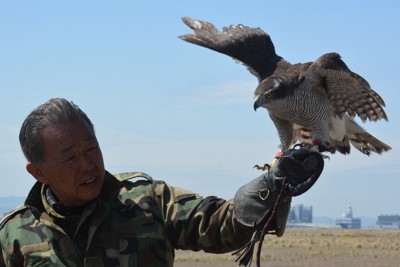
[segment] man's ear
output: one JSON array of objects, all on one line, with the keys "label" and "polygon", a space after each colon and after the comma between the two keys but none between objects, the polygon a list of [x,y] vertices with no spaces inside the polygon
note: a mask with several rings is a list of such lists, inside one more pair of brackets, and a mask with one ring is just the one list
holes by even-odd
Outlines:
[{"label": "man's ear", "polygon": [[47,179],[43,173],[42,170],[39,165],[34,163],[28,162],[26,166],[26,170],[38,181],[44,184],[47,184]]}]

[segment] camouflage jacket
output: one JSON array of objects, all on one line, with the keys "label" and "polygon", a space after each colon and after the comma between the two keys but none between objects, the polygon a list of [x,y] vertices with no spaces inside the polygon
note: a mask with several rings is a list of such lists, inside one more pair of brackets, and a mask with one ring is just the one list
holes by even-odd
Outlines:
[{"label": "camouflage jacket", "polygon": [[100,197],[85,207],[81,216],[61,216],[44,199],[44,185],[39,183],[34,185],[24,204],[5,217],[0,224],[0,239],[2,251],[0,255],[0,266],[141,266],[173,266],[174,249],[199,250],[214,253],[225,253],[239,248],[250,239],[252,229],[244,229],[234,218],[232,201],[227,201],[214,197],[203,198],[192,192],[172,187],[161,181],[154,181],[143,173],[127,173],[114,176],[107,173],[103,190]]}]

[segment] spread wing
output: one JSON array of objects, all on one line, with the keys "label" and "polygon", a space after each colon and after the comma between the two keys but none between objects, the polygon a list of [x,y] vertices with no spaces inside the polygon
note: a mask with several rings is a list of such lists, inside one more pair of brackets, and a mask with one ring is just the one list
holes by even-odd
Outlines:
[{"label": "spread wing", "polygon": [[366,120],[375,121],[382,119],[388,120],[387,116],[383,108],[385,104],[382,98],[373,90],[365,79],[359,75],[351,71],[341,59],[340,55],[336,53],[329,53],[322,56],[315,61],[306,72],[306,76],[310,75],[315,78],[318,78],[322,80],[327,94],[335,110],[335,112],[341,119],[346,112],[353,119],[357,114],[364,123]]},{"label": "spread wing", "polygon": [[246,26],[240,25],[225,27],[222,32],[218,31],[212,23],[204,21],[191,19],[187,17],[182,17],[183,22],[193,30],[195,34],[187,34],[178,37],[186,41],[227,55],[243,63],[248,68],[250,72],[258,78],[259,82],[272,74],[276,68],[277,64],[282,58],[277,55],[273,44],[268,34],[258,28],[251,28]]}]

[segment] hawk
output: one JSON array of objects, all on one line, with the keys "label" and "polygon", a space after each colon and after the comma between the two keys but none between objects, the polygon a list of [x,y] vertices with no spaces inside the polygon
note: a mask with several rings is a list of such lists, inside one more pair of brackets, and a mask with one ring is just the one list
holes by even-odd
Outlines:
[{"label": "hawk", "polygon": [[201,46],[229,56],[245,65],[251,73],[257,77],[259,82],[254,94],[254,109],[261,107],[266,108],[278,132],[281,151],[285,151],[298,142],[312,146],[316,146],[320,152],[327,151],[333,153],[337,151],[343,154],[350,154],[350,144],[363,153],[369,155],[373,152],[380,154],[391,149],[391,147],[374,137],[356,123],[353,119],[357,116],[364,122],[368,121],[389,120],[383,108],[385,104],[383,99],[373,90],[364,78],[350,70],[337,53],[326,53],[313,62],[292,64],[276,54],[274,46],[269,35],[259,28],[251,28],[240,24],[235,26],[224,27],[222,32],[218,31],[212,23],[183,17],[183,22],[193,30],[195,34],[187,34],[178,37],[183,40]]}]

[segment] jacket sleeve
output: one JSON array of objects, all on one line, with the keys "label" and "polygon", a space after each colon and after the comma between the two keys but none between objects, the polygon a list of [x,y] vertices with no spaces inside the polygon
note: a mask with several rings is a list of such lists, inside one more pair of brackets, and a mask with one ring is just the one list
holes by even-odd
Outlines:
[{"label": "jacket sleeve", "polygon": [[[0,244],[1,248],[0,259],[0,267],[11,266],[15,266],[22,265],[23,259],[23,255],[17,252],[19,251],[13,247],[20,245],[16,242],[9,242],[10,237],[14,233],[10,233],[10,231],[15,231],[16,233],[19,229],[23,228],[22,225],[18,224],[17,223],[15,227],[11,227],[10,226],[11,230],[7,229],[7,224],[11,221],[16,217],[20,217],[20,213],[27,209],[25,206],[21,205],[9,213],[4,217],[0,221]],[[11,256],[10,250],[11,252],[18,251]],[[10,262],[12,258],[13,262]]]},{"label": "jacket sleeve", "polygon": [[159,208],[162,212],[163,219],[165,223],[169,237],[176,249],[201,250],[212,253],[223,253],[232,251],[241,247],[250,240],[253,230],[238,223],[234,215],[233,208],[233,200],[227,201],[223,199],[215,197],[208,197],[204,198],[190,191],[169,186],[163,182],[155,181],[153,184],[153,189],[157,197]]},{"label": "jacket sleeve", "polygon": [[2,250],[0,254],[0,267],[5,267],[6,266],[4,261],[3,250]]}]

